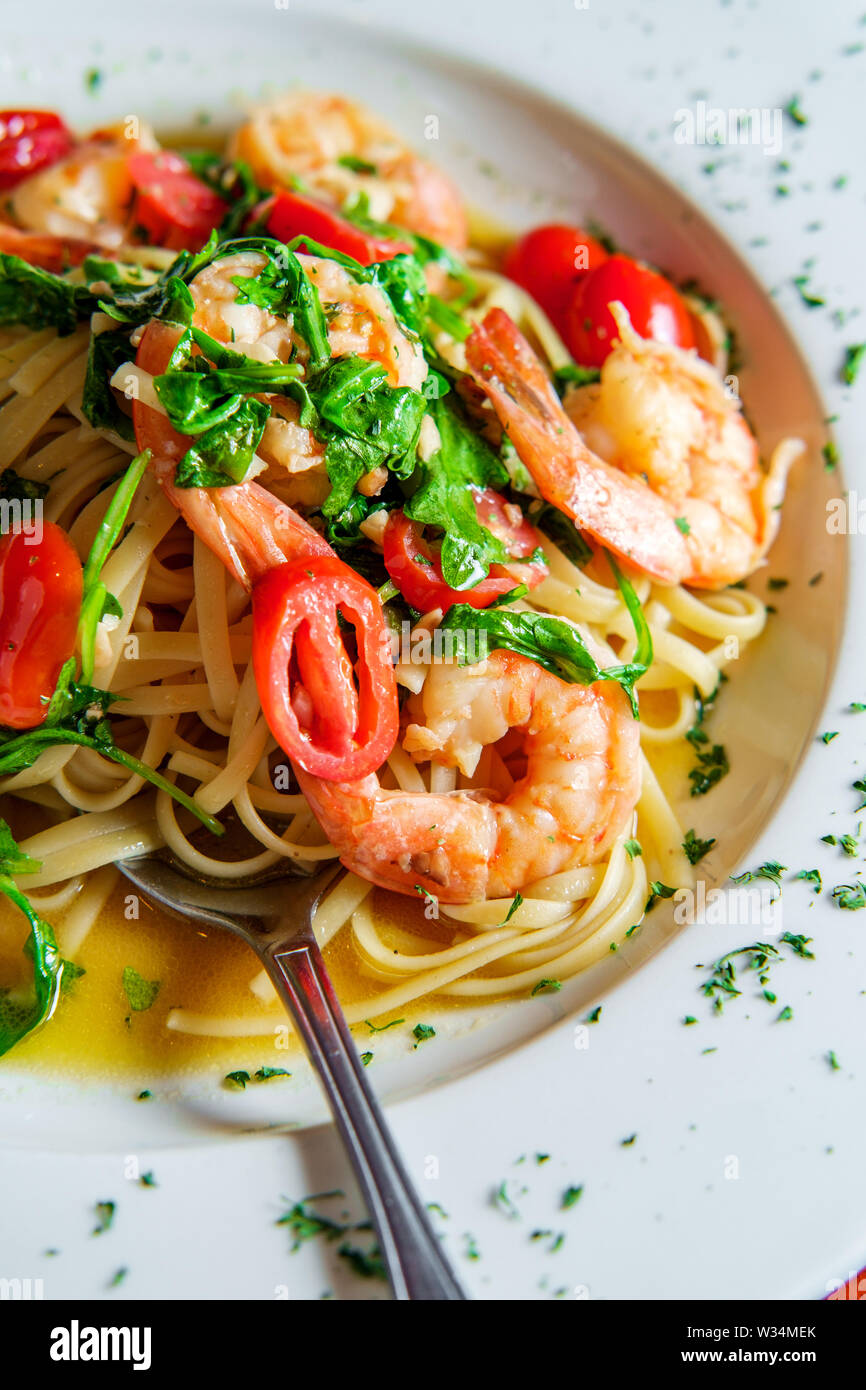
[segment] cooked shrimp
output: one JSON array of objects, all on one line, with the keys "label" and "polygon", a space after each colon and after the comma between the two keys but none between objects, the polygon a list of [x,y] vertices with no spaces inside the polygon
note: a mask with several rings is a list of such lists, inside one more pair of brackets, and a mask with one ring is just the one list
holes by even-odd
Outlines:
[{"label": "cooked shrimp", "polygon": [[443,794],[384,790],[375,774],[353,783],[324,782],[299,771],[299,782],[323,829],[350,870],[374,883],[409,895],[424,891],[452,904],[512,895],[543,877],[600,860],[621,833],[635,807],[640,792],[639,729],[621,687],[611,682],[590,686],[568,685],[522,656],[497,649],[485,662],[470,668],[431,667],[420,698],[426,723],[407,729],[406,746],[437,761],[471,767],[481,746],[495,743],[510,731],[520,731],[526,772],[501,801],[478,789]]},{"label": "cooked shrimp", "polygon": [[386,124],[360,104],[337,95],[300,90],[258,108],[234,136],[229,148],[230,157],[245,159],[263,187],[293,187],[299,179],[305,190],[339,208],[352,196],[363,192],[369,199],[370,213],[376,220],[393,222],[460,251],[467,244],[467,224],[460,197],[448,178],[434,166],[408,149]]},{"label": "cooked shrimp", "polygon": [[[133,408],[139,446],[152,448],[152,468],[163,489],[195,533],[211,547],[238,581],[248,587],[281,560],[331,552],[324,539],[286,504],[260,485],[250,481],[225,489],[180,489],[173,486],[174,467],[189,447],[189,438],[174,432],[160,408],[150,380],[164,370],[180,331],[157,321],[149,326],[140,345],[136,363],[139,394]],[[428,371],[420,346],[409,341],[398,325],[387,300],[375,286],[355,282],[340,265],[326,260],[300,257],[329,314],[329,343],[334,357],[354,353],[383,364],[393,385],[420,388]],[[265,257],[253,252],[221,258],[202,270],[189,285],[195,304],[193,322],[217,340],[263,361],[288,360],[293,351],[301,363],[308,359],[307,343],[296,333],[291,319],[281,318],[254,304],[239,304],[233,277],[255,276],[265,263]],[[284,397],[278,397],[260,447],[261,461],[286,479],[302,474],[309,494],[328,485],[323,447],[299,421],[299,406]],[[121,367],[115,379],[121,386],[130,367]]]},{"label": "cooked shrimp", "polygon": [[600,383],[573,391],[563,410],[541,365],[504,311],[492,309],[467,342],[467,361],[543,496],[573,518],[591,536],[661,583],[681,583],[713,589],[741,580],[758,567],[776,535],[791,453],[776,456],[766,474],[759,465],[757,444],[715,368],[681,349],[638,337],[623,306],[611,305],[621,336],[601,369]]},{"label": "cooked shrimp", "polygon": [[133,192],[127,164],[128,157],[135,152],[155,152],[159,146],[150,128],[139,122],[136,135],[128,135],[125,127],[121,125],[98,133],[80,144],[66,158],[21,182],[10,194],[9,209],[15,222],[26,230],[66,240],[92,241],[107,249],[115,249],[127,241],[129,213]]},{"label": "cooked shrimp", "polygon": [[0,253],[14,255],[34,265],[57,274],[65,273],[71,266],[80,264],[83,259],[98,249],[95,243],[25,231],[5,223],[0,223]]}]

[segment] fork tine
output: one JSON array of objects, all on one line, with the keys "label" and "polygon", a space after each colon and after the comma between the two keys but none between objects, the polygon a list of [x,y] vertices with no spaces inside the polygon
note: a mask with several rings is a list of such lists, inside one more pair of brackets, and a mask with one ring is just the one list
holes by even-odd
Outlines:
[{"label": "fork tine", "polygon": [[117,862],[117,867],[141,892],[175,915],[188,918],[192,917],[229,930],[261,933],[260,921],[296,917],[299,930],[308,926],[315,908],[328,887],[345,871],[339,863],[334,861],[310,878],[287,877],[280,880],[234,887],[220,881],[193,878],[184,873],[173,856],[157,854]]}]

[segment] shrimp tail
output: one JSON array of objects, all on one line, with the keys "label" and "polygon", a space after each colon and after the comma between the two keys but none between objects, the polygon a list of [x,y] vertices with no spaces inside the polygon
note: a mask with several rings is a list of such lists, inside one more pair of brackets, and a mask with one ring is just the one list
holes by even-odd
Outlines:
[{"label": "shrimp tail", "polygon": [[165,494],[181,514],[189,527],[218,557],[236,580],[248,591],[274,567],[287,561],[333,554],[327,541],[292,509],[259,484],[252,482],[214,489],[176,487],[170,479],[175,467],[156,460],[151,465]]},{"label": "shrimp tail", "polygon": [[571,517],[580,529],[661,583],[681,583],[691,571],[690,556],[670,506],[641,479],[622,472],[591,452],[566,414],[540,362],[508,314],[500,308],[492,308],[466,341],[466,357],[471,373],[492,404],[501,423],[544,498]]}]

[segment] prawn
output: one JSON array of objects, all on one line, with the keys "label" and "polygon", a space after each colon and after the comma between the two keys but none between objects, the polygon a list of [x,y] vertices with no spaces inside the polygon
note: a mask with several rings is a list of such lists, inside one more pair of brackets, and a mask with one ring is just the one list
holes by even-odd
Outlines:
[{"label": "prawn", "polygon": [[363,193],[369,201],[370,215],[380,221],[390,221],[460,251],[465,248],[468,238],[466,216],[458,193],[446,175],[405,146],[388,125],[360,104],[338,95],[299,90],[258,108],[234,136],[229,147],[230,157],[247,161],[262,187],[295,187],[300,179],[304,190],[340,209],[350,197]]},{"label": "prawn", "polygon": [[611,305],[620,336],[603,366],[599,384],[577,389],[561,405],[542,366],[510,318],[500,309],[492,309],[466,342],[466,356],[474,379],[485,393],[542,495],[572,518],[581,529],[658,582],[715,589],[734,583],[756,570],[775,537],[792,451],[778,451],[766,474],[759,464],[757,444],[715,368],[682,349],[641,338],[634,332],[622,304]]},{"label": "prawn", "polygon": [[486,898],[511,896],[542,877],[597,862],[609,849],[632,815],[640,793],[639,730],[622,689],[617,684],[568,685],[525,657],[500,649],[472,668],[431,667],[420,697],[426,724],[410,725],[403,745],[444,763],[467,766],[466,742],[476,744],[475,762],[482,746],[494,743],[511,731],[521,735],[526,771],[501,801],[479,789],[440,793],[383,790],[376,773],[353,782],[325,782],[298,770],[298,781],[322,827],[348,869],[380,886],[406,894],[429,893],[444,902],[463,903]]},{"label": "prawn", "polygon": [[[330,545],[296,511],[259,483],[249,480],[227,489],[178,488],[172,483],[175,467],[189,447],[189,439],[172,429],[152,388],[152,377],[163,372],[180,335],[179,328],[154,320],[144,332],[137,355],[138,394],[132,405],[138,447],[152,449],[151,467],[161,487],[195,533],[218,555],[235,579],[248,590],[274,566],[285,561],[332,553]],[[383,293],[372,285],[355,282],[336,262],[303,256],[299,259],[329,311],[329,343],[333,356],[355,353],[386,366],[391,384],[419,388],[428,373],[422,350],[403,334]],[[283,319],[254,304],[239,304],[233,277],[254,276],[266,262],[264,257],[252,251],[222,258],[200,271],[189,286],[194,302],[193,324],[235,350],[264,361],[287,360],[293,351],[301,362],[308,358],[307,344],[296,334],[291,319]],[[323,447],[299,421],[299,406],[280,396],[260,444],[260,463],[290,481],[297,475],[313,475],[327,486]],[[115,383],[125,384],[130,369],[128,363],[115,374]]]}]

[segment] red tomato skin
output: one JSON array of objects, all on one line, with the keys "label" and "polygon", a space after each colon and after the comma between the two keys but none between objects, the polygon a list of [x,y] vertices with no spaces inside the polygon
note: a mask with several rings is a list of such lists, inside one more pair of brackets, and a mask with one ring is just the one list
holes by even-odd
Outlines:
[{"label": "red tomato skin", "polygon": [[[253,589],[253,665],[262,708],[273,735],[294,763],[312,776],[346,783],[376,771],[391,752],[399,731],[399,712],[389,633],[376,591],[335,555],[288,562],[271,570]],[[359,657],[353,672],[337,624],[337,606],[354,627]],[[299,687],[290,688],[290,667],[295,657],[305,702],[312,709],[312,725],[302,729],[298,716]]]},{"label": "red tomato skin", "polygon": [[561,328],[565,311],[576,284],[608,259],[608,254],[599,242],[579,227],[560,224],[549,224],[528,232],[509,249],[503,263],[503,271],[511,279],[528,291],[547,313],[556,327]]},{"label": "red tomato skin", "polygon": [[0,114],[0,191],[12,188],[30,176],[58,162],[70,152],[74,144],[72,134],[58,115],[49,111],[27,110],[2,110]]},{"label": "red tomato skin", "polygon": [[62,666],[74,651],[83,590],[82,568],[79,558],[64,531],[53,523],[45,522],[39,543],[27,543],[32,539],[19,531],[0,540],[0,725],[22,729],[42,724]]},{"label": "red tomato skin", "polygon": [[[268,231],[279,240],[287,242],[298,236],[307,235],[313,240],[351,257],[363,265],[394,258],[398,254],[411,252],[413,246],[408,242],[374,236],[360,229],[318,200],[281,189],[274,195],[267,222]],[[303,253],[305,249],[302,244],[299,248]]]},{"label": "red tomato skin", "polygon": [[566,311],[565,341],[576,361],[582,365],[601,367],[609,354],[617,334],[616,324],[608,307],[610,302],[621,301],[629,313],[633,328],[639,336],[687,349],[694,347],[695,343],[690,315],[678,292],[663,276],[625,255],[616,254],[576,286]]},{"label": "red tomato skin", "polygon": [[383,535],[384,563],[390,577],[408,603],[423,613],[439,608],[443,611],[456,604],[464,604],[482,610],[523,582],[531,589],[547,575],[547,566],[541,562],[524,563],[540,544],[540,537],[525,519],[517,526],[507,517],[505,501],[491,488],[473,494],[479,521],[502,540],[515,560],[514,573],[501,564],[492,565],[487,576],[474,586],[463,590],[452,589],[444,580],[440,562],[423,538],[421,527],[398,510],[391,513]]},{"label": "red tomato skin", "polygon": [[194,174],[185,160],[174,152],[165,150],[154,153],[135,153],[127,159],[127,170],[135,190],[132,213],[132,224],[141,226],[153,243],[174,250],[199,250],[213,229],[220,224],[228,211],[228,204]]}]

